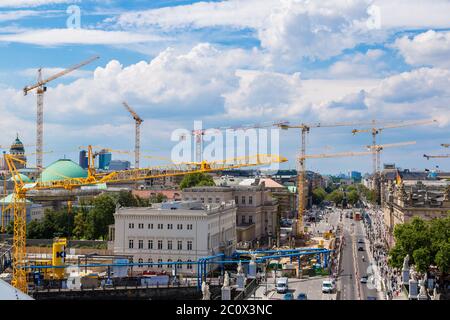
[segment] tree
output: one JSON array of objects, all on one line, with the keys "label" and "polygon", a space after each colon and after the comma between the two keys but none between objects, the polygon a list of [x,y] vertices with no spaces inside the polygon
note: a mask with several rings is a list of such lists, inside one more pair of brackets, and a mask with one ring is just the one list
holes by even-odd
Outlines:
[{"label": "tree", "polygon": [[167,200],[167,198],[164,194],[160,193],[155,194],[157,195],[151,197],[150,199],[150,203],[160,203]]},{"label": "tree", "polygon": [[94,199],[92,202],[93,208],[89,212],[88,216],[88,220],[89,234],[92,239],[106,238],[108,234],[108,226],[114,223],[114,215],[116,208],[116,203],[113,197],[107,194],[102,194]]},{"label": "tree", "polygon": [[91,229],[90,230],[89,223],[89,214],[88,210],[84,210],[82,209],[77,212],[74,218],[74,223],[73,236],[79,239],[90,239],[92,235],[89,233]]},{"label": "tree", "polygon": [[183,189],[198,186],[214,186],[215,184],[211,176],[207,174],[203,173],[191,173],[193,174],[188,174],[183,177],[183,179],[180,184],[180,188]]},{"label": "tree", "polygon": [[355,205],[359,200],[359,194],[357,190],[356,189],[352,189],[347,195],[348,202],[352,205]]},{"label": "tree", "polygon": [[430,221],[426,221],[416,216],[408,223],[396,225],[394,229],[395,245],[389,252],[389,264],[394,267],[398,268],[402,267],[404,257],[409,254],[411,263],[415,265],[418,271],[422,272],[426,272],[431,265],[436,265],[441,272],[449,273],[450,267],[450,217],[439,219],[434,219]]},{"label": "tree", "polygon": [[336,205],[342,203],[343,199],[343,192],[337,189],[336,189],[326,196],[326,200],[334,202]]},{"label": "tree", "polygon": [[313,204],[320,205],[326,197],[327,195],[326,191],[322,188],[318,187],[319,188],[314,189],[312,193]]}]

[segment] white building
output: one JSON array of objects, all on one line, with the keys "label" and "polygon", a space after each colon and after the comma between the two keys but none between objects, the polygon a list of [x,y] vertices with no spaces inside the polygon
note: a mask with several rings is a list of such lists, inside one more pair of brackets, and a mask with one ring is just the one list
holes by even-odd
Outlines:
[{"label": "white building", "polygon": [[[121,255],[132,255],[134,262],[147,262],[151,263],[177,261],[196,261],[200,258],[209,256],[223,252],[228,256],[234,251],[236,243],[236,206],[234,201],[224,202],[217,204],[203,204],[197,201],[175,201],[152,205],[148,207],[118,208],[114,216],[115,220],[114,227],[110,228],[110,238],[114,245],[114,254]],[[180,265],[177,272],[185,274],[196,274],[196,266]],[[173,267],[159,266],[136,268],[139,270],[170,271]]]}]

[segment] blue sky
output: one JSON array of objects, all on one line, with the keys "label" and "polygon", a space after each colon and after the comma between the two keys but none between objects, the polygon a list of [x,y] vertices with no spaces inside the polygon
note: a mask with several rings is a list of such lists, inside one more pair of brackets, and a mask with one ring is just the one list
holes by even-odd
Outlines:
[{"label": "blue sky", "polygon": [[[275,121],[324,123],[377,120],[409,120],[431,118],[438,120],[438,124],[385,130],[380,137],[381,144],[417,140],[417,145],[396,149],[385,149],[382,162],[394,162],[402,168],[432,169],[437,165],[444,170],[450,170],[449,159],[425,161],[423,154],[444,154],[449,151],[440,147],[440,143],[450,143],[450,35],[450,0],[399,0],[394,2],[385,0],[319,1],[289,0],[169,1],[67,0],[0,0],[0,128],[0,145],[10,145],[18,131],[27,145],[35,142],[35,95],[22,96],[21,88],[36,81],[36,68],[43,67],[47,76],[94,55],[99,55],[100,59],[76,72],[50,83],[45,98],[45,116],[44,137],[45,149],[54,151],[44,156],[46,164],[64,156],[77,160],[78,146],[90,144],[121,150],[132,150],[134,141],[133,123],[120,102],[126,99],[144,119],[142,130],[142,150],[148,155],[169,157],[176,142],[170,140],[172,132],[179,128],[192,129],[194,120],[202,120],[205,128],[209,128]],[[351,135],[352,127],[311,130],[308,142],[308,153],[361,151],[372,141],[368,134]],[[371,170],[371,156],[354,158],[308,161],[308,168],[326,173],[336,173],[357,170],[366,172]],[[299,132],[281,131],[280,153],[290,159],[289,167],[295,167],[294,159],[299,146]],[[80,29],[67,29],[67,8],[75,4],[81,11]],[[147,158],[140,161],[145,165],[160,164]],[[132,156],[117,154],[114,158],[132,160]]]}]

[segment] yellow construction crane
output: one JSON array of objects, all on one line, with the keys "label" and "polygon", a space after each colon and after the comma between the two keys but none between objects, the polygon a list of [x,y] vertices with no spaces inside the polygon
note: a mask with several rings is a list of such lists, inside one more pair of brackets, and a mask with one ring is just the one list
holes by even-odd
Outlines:
[{"label": "yellow construction crane", "polygon": [[140,127],[143,121],[143,119],[137,115],[137,114],[126,102],[122,102],[124,106],[132,116],[135,122],[135,169],[139,169],[140,155]]},{"label": "yellow construction crane", "polygon": [[[311,128],[327,128],[334,127],[357,126],[362,126],[371,124],[376,123],[378,124],[395,123],[395,121],[390,121],[378,122],[374,120],[370,122],[350,122],[328,123],[316,123],[310,124],[302,123],[298,125],[290,125],[289,122],[284,122],[277,125],[283,130],[294,129],[301,129],[301,147],[298,168],[298,181],[297,185],[298,197],[298,220],[303,224],[303,218],[305,207],[305,197],[304,190],[305,186],[306,166],[305,160],[307,159],[306,152],[306,138]],[[301,230],[301,235],[303,232],[303,225],[301,225],[299,231]]]},{"label": "yellow construction crane", "polygon": [[411,126],[432,124],[438,121],[431,119],[427,119],[423,120],[406,122],[402,122],[389,125],[386,125],[382,127],[375,127],[374,122],[372,128],[366,129],[353,129],[352,132],[354,136],[358,133],[372,133],[372,148],[378,151],[374,153],[372,160],[373,167],[373,171],[374,177],[381,169],[381,149],[377,150],[376,146],[377,144],[377,137],[380,133],[386,129],[398,128]]},{"label": "yellow construction crane", "polygon": [[36,136],[36,151],[37,155],[36,160],[36,167],[42,168],[43,164],[43,158],[42,154],[43,148],[43,102],[44,94],[47,89],[46,84],[50,82],[84,66],[90,63],[99,58],[99,56],[94,56],[89,59],[71,67],[56,74],[46,79],[42,79],[42,68],[38,68],[38,76],[37,83],[27,86],[23,90],[25,96],[32,90],[36,89],[37,95],[37,103]]},{"label": "yellow construction crane", "polygon": [[88,176],[85,178],[69,178],[62,180],[51,181],[45,182],[39,181],[32,183],[24,183],[15,165],[15,161],[22,161],[11,155],[5,155],[6,160],[9,171],[13,178],[14,184],[13,208],[14,216],[13,257],[13,275],[12,282],[13,286],[27,293],[26,268],[26,200],[27,192],[33,190],[44,190],[61,189],[72,190],[84,186],[89,186],[100,184],[142,180],[170,176],[176,176],[202,172],[210,172],[226,170],[244,167],[248,167],[264,165],[286,162],[287,159],[278,155],[262,154],[234,159],[234,163],[230,163],[228,159],[221,161],[193,163],[128,170],[105,173],[97,173],[93,166],[94,154],[90,145],[88,149],[89,165]]}]

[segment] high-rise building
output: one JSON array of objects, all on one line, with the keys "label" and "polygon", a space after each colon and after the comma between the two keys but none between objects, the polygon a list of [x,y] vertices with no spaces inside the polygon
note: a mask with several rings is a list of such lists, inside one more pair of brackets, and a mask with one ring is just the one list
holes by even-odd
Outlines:
[{"label": "high-rise building", "polygon": [[130,161],[116,160],[111,160],[109,164],[109,170],[117,171],[124,170],[129,170],[131,166]]},{"label": "high-rise building", "polygon": [[87,151],[85,150],[81,150],[79,154],[79,166],[83,168],[83,169],[87,169],[88,167],[88,162]]},{"label": "high-rise building", "polygon": [[110,163],[112,159],[112,154],[106,150],[104,149],[100,151],[99,156],[99,163],[98,168],[102,170],[108,170],[109,168]]}]

